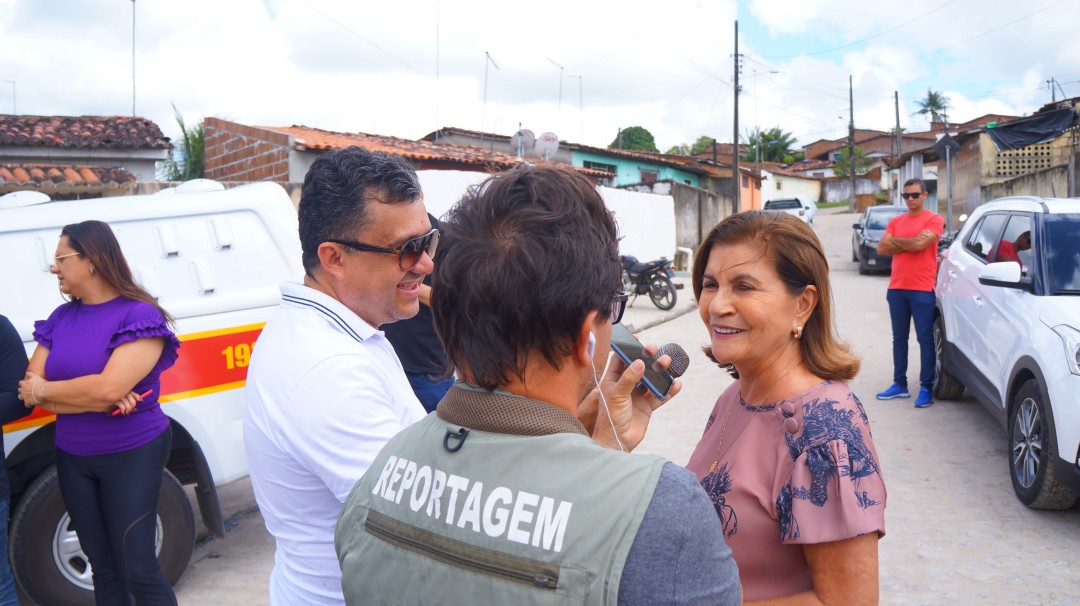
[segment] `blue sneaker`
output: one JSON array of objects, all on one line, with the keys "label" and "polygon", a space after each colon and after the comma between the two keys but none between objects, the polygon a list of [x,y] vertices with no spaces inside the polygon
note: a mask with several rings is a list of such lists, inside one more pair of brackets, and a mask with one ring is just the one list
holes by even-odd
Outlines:
[{"label": "blue sneaker", "polygon": [[914,403],[914,407],[919,408],[926,408],[931,406],[934,402],[931,390],[927,388],[923,387],[919,389],[919,393]]},{"label": "blue sneaker", "polygon": [[911,396],[906,386],[901,386],[895,383],[894,383],[884,391],[876,394],[876,398],[880,400],[886,400],[900,398],[910,398]]}]

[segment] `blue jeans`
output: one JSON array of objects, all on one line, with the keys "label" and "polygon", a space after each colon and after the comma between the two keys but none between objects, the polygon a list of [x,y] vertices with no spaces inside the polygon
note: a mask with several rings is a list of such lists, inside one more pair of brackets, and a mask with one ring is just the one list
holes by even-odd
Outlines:
[{"label": "blue jeans", "polygon": [[908,339],[911,322],[914,321],[916,336],[920,346],[920,357],[921,365],[919,377],[920,386],[932,390],[935,379],[935,353],[933,337],[933,325],[935,305],[934,292],[894,289],[888,289],[887,294],[891,320],[893,340],[894,384],[907,387],[908,349]]},{"label": "blue jeans", "polygon": [[0,539],[0,576],[0,606],[19,606],[13,575],[9,562],[8,553],[8,529],[10,498],[5,498],[0,501]]},{"label": "blue jeans", "polygon": [[405,373],[416,396],[427,412],[434,412],[438,403],[454,383],[454,378],[452,377],[439,381],[431,379],[430,375],[417,373]]},{"label": "blue jeans", "polygon": [[129,591],[140,606],[175,606],[177,602],[171,587],[164,577],[155,554],[156,515],[164,467],[170,453],[172,440],[170,427],[145,445],[119,453],[95,456],[78,456],[56,449],[56,461],[60,490],[80,543],[92,566],[95,601],[100,606],[130,606]]}]

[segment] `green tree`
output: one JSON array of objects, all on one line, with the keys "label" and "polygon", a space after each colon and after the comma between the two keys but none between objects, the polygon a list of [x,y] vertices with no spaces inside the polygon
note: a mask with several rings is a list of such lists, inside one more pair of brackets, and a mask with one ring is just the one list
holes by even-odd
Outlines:
[{"label": "green tree", "polygon": [[[844,147],[839,153],[836,161],[833,166],[833,171],[836,176],[845,178],[850,176],[850,162],[849,147]],[[869,169],[872,162],[861,148],[855,146],[855,171],[856,175],[861,175],[866,173]]]},{"label": "green tree", "polygon": [[711,149],[715,140],[714,138],[703,135],[696,140],[690,148],[690,155],[696,155],[707,151]]},{"label": "green tree", "polygon": [[952,107],[949,104],[949,99],[943,93],[928,88],[926,97],[916,102],[920,109],[913,113],[925,116],[930,115],[930,123],[944,123],[947,115],[947,110]]},{"label": "green tree", "polygon": [[655,152],[659,152],[652,134],[646,128],[639,126],[632,126],[622,130],[620,135],[617,136],[608,147],[610,149],[620,149],[619,139],[621,135],[622,142],[621,149],[626,150]]},{"label": "green tree", "polygon": [[787,156],[792,155],[791,149],[795,144],[796,140],[793,134],[784,130],[778,126],[766,130],[756,129],[747,133],[747,150],[742,159],[746,161],[785,162]]},{"label": "green tree", "polygon": [[161,173],[161,178],[166,181],[186,181],[204,177],[204,167],[205,141],[203,122],[199,123],[190,127],[186,125],[182,115],[173,104],[175,118],[182,134],[180,143],[173,151],[170,158],[164,161]]},{"label": "green tree", "polygon": [[710,150],[713,146],[714,138],[704,135],[698,137],[696,141],[691,145],[683,143],[673,146],[665,154],[690,155],[696,155]]}]

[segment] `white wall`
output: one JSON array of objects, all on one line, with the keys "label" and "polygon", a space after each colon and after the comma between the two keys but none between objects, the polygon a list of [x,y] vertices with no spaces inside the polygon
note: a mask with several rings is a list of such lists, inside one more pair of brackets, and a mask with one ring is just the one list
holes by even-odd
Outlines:
[{"label": "white wall", "polygon": [[663,258],[674,259],[676,244],[676,231],[674,207],[674,200],[672,196],[643,193],[604,187],[598,189],[606,204],[616,217],[620,238],[620,253],[624,255],[633,255],[643,262]]},{"label": "white wall", "polygon": [[783,175],[776,175],[776,184],[781,186],[776,190],[772,198],[766,198],[766,200],[771,199],[798,197],[807,199],[817,202],[821,200],[822,184],[820,180],[795,177]]},{"label": "white wall", "polygon": [[[615,215],[619,230],[621,254],[632,255],[644,261],[666,257],[673,260],[676,246],[674,202],[671,196],[635,192],[599,186],[599,191],[607,206]],[[422,170],[417,172],[424,192],[427,211],[441,219],[465,193],[469,186],[483,181],[489,175],[479,172],[436,170]]]}]

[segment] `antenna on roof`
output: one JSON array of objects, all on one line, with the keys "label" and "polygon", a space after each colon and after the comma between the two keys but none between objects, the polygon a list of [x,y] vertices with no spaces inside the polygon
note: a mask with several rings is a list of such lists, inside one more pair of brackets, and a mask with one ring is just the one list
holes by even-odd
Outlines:
[{"label": "antenna on roof", "polygon": [[480,133],[481,131],[481,142],[483,139],[485,123],[487,91],[488,75],[488,67],[489,63],[494,66],[497,71],[500,69],[491,56],[489,52],[485,51],[485,58],[486,56],[485,64],[484,85],[483,96],[482,115]]}]

